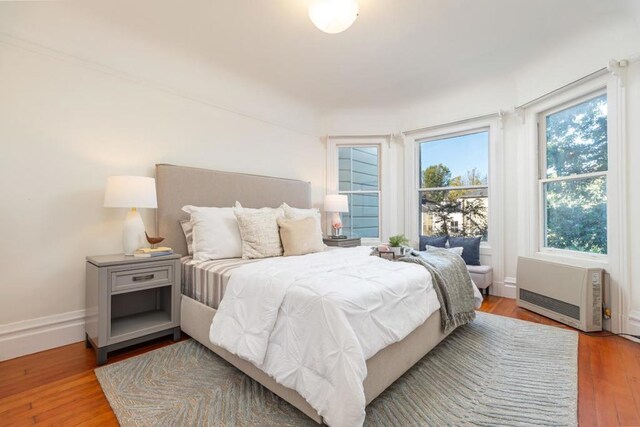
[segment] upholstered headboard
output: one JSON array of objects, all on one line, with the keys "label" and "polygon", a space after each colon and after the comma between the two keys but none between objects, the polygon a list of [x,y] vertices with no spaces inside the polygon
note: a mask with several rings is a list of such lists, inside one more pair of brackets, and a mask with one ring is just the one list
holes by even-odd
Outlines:
[{"label": "upholstered headboard", "polygon": [[156,171],[158,208],[156,212],[156,221],[157,235],[165,237],[162,245],[172,247],[176,253],[187,255],[186,243],[179,221],[190,217],[180,209],[185,205],[216,207],[226,207],[233,206],[237,200],[245,207],[259,208],[264,207],[278,207],[284,202],[294,207],[311,208],[311,187],[309,182],[279,178],[211,170],[164,164],[157,164]]}]

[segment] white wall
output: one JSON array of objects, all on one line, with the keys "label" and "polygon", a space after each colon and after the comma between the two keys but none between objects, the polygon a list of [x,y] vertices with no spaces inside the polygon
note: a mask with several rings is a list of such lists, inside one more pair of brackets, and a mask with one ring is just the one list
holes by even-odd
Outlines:
[{"label": "white wall", "polygon": [[628,255],[630,267],[628,280],[630,293],[628,301],[629,314],[631,318],[629,332],[640,335],[640,222],[638,218],[640,210],[640,195],[636,189],[640,181],[640,169],[637,164],[640,157],[640,112],[640,62],[632,63],[627,71],[626,93],[627,99],[627,114],[626,118],[627,128],[627,187],[628,249]]},{"label": "white wall", "polygon": [[[106,176],[124,174],[153,176],[155,163],[168,163],[299,179],[313,182],[313,202],[319,206],[324,192],[325,147],[315,136],[230,112],[202,101],[173,93],[63,55],[38,48],[18,47],[0,41],[0,228],[0,269],[3,273],[0,300],[0,359],[17,355],[21,349],[27,352],[82,339],[83,328],[78,321],[84,308],[84,256],[89,255],[121,252],[121,228],[126,211],[102,207]],[[61,333],[57,342],[34,347],[22,340],[33,325],[39,326],[73,317],[75,324],[64,323],[68,333]],[[147,229],[154,230],[153,209],[143,213]],[[302,127],[313,127],[313,123],[301,123]],[[34,323],[32,319],[53,316]]]}]

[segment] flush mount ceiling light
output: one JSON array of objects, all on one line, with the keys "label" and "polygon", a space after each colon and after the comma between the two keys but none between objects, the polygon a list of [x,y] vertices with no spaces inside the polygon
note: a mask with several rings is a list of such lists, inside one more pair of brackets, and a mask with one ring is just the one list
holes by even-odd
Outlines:
[{"label": "flush mount ceiling light", "polygon": [[309,8],[309,17],[316,27],[325,32],[331,34],[339,33],[349,28],[357,18],[359,10],[357,0],[313,0]]}]

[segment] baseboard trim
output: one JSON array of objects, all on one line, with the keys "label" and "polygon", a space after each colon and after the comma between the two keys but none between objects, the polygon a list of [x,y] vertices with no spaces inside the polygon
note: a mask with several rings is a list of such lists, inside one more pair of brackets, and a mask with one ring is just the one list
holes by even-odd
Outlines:
[{"label": "baseboard trim", "polygon": [[500,296],[507,298],[516,299],[516,278],[512,277],[505,277],[503,283],[501,287],[501,292]]},{"label": "baseboard trim", "polygon": [[628,314],[627,322],[627,327],[624,332],[635,335],[640,335],[640,311],[636,310],[631,310]]},{"label": "baseboard trim", "polygon": [[0,361],[6,360],[81,341],[84,339],[85,329],[84,323],[85,317],[85,310],[79,310],[60,314],[17,322],[0,326]]}]

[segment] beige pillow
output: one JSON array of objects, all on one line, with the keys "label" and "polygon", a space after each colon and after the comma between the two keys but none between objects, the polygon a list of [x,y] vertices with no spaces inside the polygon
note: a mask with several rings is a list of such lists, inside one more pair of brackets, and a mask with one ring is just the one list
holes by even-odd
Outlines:
[{"label": "beige pillow", "polygon": [[290,219],[299,219],[308,217],[312,217],[316,222],[319,234],[322,234],[321,217],[319,210],[314,208],[308,209],[303,209],[291,207],[284,202],[279,208],[283,209],[285,218]]},{"label": "beige pillow", "polygon": [[317,222],[315,218],[309,216],[297,219],[278,218],[277,222],[280,228],[280,235],[284,251],[284,256],[290,256],[301,255],[324,251],[324,244],[322,238],[322,234],[317,225]]},{"label": "beige pillow", "polygon": [[242,259],[266,258],[267,257],[282,256],[283,250],[280,239],[279,229],[277,221],[282,215],[282,211],[273,209],[256,211],[251,212],[241,209],[235,209],[234,213],[237,220],[242,242]]}]

